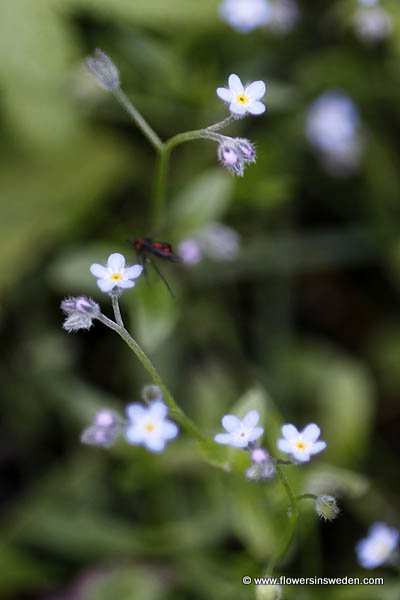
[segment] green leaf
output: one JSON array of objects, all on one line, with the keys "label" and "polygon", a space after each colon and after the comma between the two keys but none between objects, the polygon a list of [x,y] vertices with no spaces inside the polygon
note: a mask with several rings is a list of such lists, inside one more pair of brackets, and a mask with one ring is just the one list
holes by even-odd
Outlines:
[{"label": "green leaf", "polygon": [[233,179],[221,169],[214,169],[206,172],[192,180],[188,186],[182,191],[181,191],[172,204],[170,218],[174,228],[175,236],[179,238],[190,234],[214,220],[218,220],[225,212],[231,199],[233,190]]},{"label": "green leaf", "polygon": [[129,307],[129,311],[133,324],[132,328],[140,344],[149,352],[156,350],[162,343],[166,341],[171,334],[176,324],[179,314],[179,309],[176,300],[172,297],[161,278],[155,273],[150,273],[151,283],[146,284],[143,274],[134,291],[134,298]]},{"label": "green leaf", "polygon": [[10,287],[25,273],[30,271],[41,258],[44,252],[49,250],[65,234],[72,231],[81,220],[94,214],[106,197],[106,193],[113,185],[124,169],[126,157],[122,147],[109,138],[92,134],[83,136],[74,148],[66,147],[64,152],[54,155],[51,159],[33,162],[27,157],[17,156],[9,154],[8,158],[3,160],[0,169],[0,177],[2,181],[2,195],[8,200],[0,205],[0,287]]},{"label": "green leaf", "polygon": [[0,76],[2,83],[2,100],[7,113],[6,122],[13,136],[20,136],[24,142],[33,145],[36,150],[49,150],[60,149],[77,137],[80,123],[79,114],[64,87],[67,72],[76,54],[76,41],[72,36],[64,21],[54,8],[54,3],[44,0],[33,1],[27,0],[3,0],[0,4]]},{"label": "green leaf", "polygon": [[176,0],[169,2],[162,0],[115,0],[111,2],[107,0],[63,0],[63,9],[78,9],[92,12],[106,19],[125,23],[130,22],[136,25],[144,25],[156,28],[160,28],[164,31],[166,27],[172,28],[192,26],[196,28],[208,25],[217,19],[218,0],[203,0],[199,2],[189,2],[185,0]]}]

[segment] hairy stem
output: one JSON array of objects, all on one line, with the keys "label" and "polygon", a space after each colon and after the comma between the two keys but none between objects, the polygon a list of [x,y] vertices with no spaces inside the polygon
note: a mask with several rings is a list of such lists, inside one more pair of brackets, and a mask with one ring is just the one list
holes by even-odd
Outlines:
[{"label": "hairy stem", "polygon": [[117,294],[109,294],[111,295],[112,305],[116,322],[120,327],[124,327],[124,325],[121,313]]},{"label": "hairy stem", "polygon": [[208,440],[200,431],[195,424],[183,411],[177,404],[167,387],[164,383],[153,364],[141,348],[124,327],[113,321],[101,313],[97,318],[100,321],[119,335],[139,360],[150,376],[153,382],[161,389],[164,399],[170,410],[171,416],[190,434],[198,441],[203,443]]},{"label": "hairy stem", "polygon": [[163,147],[163,142],[137,109],[132,103],[126,94],[121,88],[117,88],[112,92],[117,101],[122,105],[145,136],[156,150],[160,152]]},{"label": "hairy stem", "polygon": [[289,524],[286,536],[282,547],[272,558],[268,566],[266,573],[271,576],[276,566],[286,555],[291,546],[294,538],[298,516],[297,499],[290,485],[284,470],[281,466],[277,465],[276,467],[276,471],[285,490],[289,500],[290,508]]}]

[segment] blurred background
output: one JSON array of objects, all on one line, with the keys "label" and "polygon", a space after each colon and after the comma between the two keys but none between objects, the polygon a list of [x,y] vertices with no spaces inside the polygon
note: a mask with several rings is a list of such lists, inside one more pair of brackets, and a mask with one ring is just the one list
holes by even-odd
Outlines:
[{"label": "blurred background", "polygon": [[[194,443],[183,433],[160,457],[120,442],[109,451],[80,445],[79,436],[99,408],[109,407],[123,413],[126,403],[139,400],[148,376],[117,336],[99,324],[88,332],[69,335],[61,329],[60,299],[73,294],[90,294],[111,314],[107,297],[100,294],[87,268],[118,250],[133,264],[137,258],[127,239],[150,235],[192,252],[184,265],[166,265],[163,270],[177,298],[172,299],[154,272],[122,297],[122,310],[133,334],[154,361],[177,400],[209,436],[220,430],[221,415],[255,406],[262,412],[267,445],[273,453],[280,424],[290,421],[301,427],[315,420],[321,427],[329,448],[308,465],[289,472],[295,490],[334,493],[339,499],[342,515],[332,523],[320,523],[310,503],[303,502],[297,541],[279,572],[289,576],[385,576],[385,587],[287,587],[284,598],[352,600],[399,599],[400,586],[391,567],[368,572],[357,565],[354,546],[375,520],[399,527],[400,189],[400,7],[397,0],[360,4],[356,0],[275,2],[274,11],[251,19],[217,0],[62,0],[2,0],[0,7],[0,191],[1,473],[0,597],[9,600],[145,600],[254,598],[254,588],[241,585],[242,575],[261,576],[286,527],[287,500],[279,482],[247,483],[242,468],[228,474],[205,463]],[[82,62],[98,46],[108,53],[120,68],[123,87],[162,138],[219,121],[229,113],[214,91],[236,72],[246,81],[267,81],[267,113],[232,124],[225,134],[248,138],[257,145],[258,163],[248,166],[241,180],[218,165],[214,141],[198,141],[178,147],[172,157],[168,194],[168,223],[161,232],[153,230],[151,201],[155,154],[111,95],[100,89]]]}]

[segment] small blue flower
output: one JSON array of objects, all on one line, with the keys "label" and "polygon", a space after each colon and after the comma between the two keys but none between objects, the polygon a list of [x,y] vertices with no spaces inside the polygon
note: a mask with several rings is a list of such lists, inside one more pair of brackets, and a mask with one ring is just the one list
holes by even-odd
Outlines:
[{"label": "small blue flower", "polygon": [[399,540],[399,532],[396,528],[391,528],[382,522],[377,522],[370,527],[367,537],[359,541],[356,545],[356,551],[359,563],[365,568],[374,568],[379,566],[386,562],[391,556],[398,544]]},{"label": "small blue flower", "polygon": [[257,410],[250,410],[241,421],[237,416],[231,415],[225,415],[222,419],[222,424],[227,433],[223,433],[217,434],[214,438],[217,443],[228,445],[237,448],[246,448],[250,443],[255,441],[263,435],[264,429],[261,427],[257,426],[260,417]]}]

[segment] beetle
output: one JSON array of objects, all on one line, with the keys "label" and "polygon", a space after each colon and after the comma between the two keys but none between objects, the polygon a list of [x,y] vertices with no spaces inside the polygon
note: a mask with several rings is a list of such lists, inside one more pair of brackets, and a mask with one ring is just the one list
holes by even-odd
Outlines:
[{"label": "beetle", "polygon": [[139,259],[143,267],[145,275],[147,274],[146,267],[146,263],[150,262],[166,286],[172,297],[175,297],[166,279],[152,258],[155,257],[171,262],[177,263],[182,261],[181,257],[174,252],[170,243],[162,241],[157,241],[149,237],[142,237],[130,240],[130,242],[136,250]]}]

